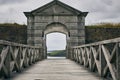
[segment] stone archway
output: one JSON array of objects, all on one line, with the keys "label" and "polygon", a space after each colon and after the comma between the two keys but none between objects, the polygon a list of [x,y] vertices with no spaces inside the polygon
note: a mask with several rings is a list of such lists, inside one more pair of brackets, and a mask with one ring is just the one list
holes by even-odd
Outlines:
[{"label": "stone archway", "polygon": [[[26,15],[28,24],[27,28],[28,36],[27,34],[28,38],[27,41],[29,45],[42,46],[44,49],[44,57],[46,57],[46,44],[45,35],[48,33],[54,32],[58,32],[65,33],[67,36],[67,49],[71,48],[69,47],[77,46],[83,44],[85,44],[85,25],[84,27],[85,21],[85,17],[86,17],[88,12],[82,12],[71,7],[57,0],[55,0],[41,7],[30,12],[24,12],[25,16]],[[65,57],[70,58],[70,54],[71,53],[67,52],[67,56]]]},{"label": "stone archway", "polygon": [[[58,32],[62,33],[66,35],[66,40],[67,38],[66,42],[67,40],[67,46],[70,46],[69,41],[70,37],[70,33],[66,26],[65,25],[58,22],[54,22],[52,23],[47,25],[45,29],[44,28],[43,33],[44,37],[43,35],[44,39],[45,39],[46,39],[46,35],[50,33],[57,32]],[[47,40],[43,40],[45,41]],[[47,42],[45,42],[45,43],[46,43]]]},{"label": "stone archway", "polygon": [[59,22],[54,22],[49,24],[48,24],[43,31],[44,31],[44,34],[47,34],[53,32],[59,32],[63,33],[67,35],[69,35],[69,30],[66,26],[66,25]]},{"label": "stone archway", "polygon": [[[43,35],[44,39],[44,45],[46,48],[46,35],[50,33],[57,32],[62,33],[66,35],[66,50],[67,50],[67,47],[70,46],[70,33],[66,26],[66,25],[63,24],[58,22],[54,22],[52,23],[47,25],[45,29],[44,28],[43,33],[44,37]],[[65,55],[68,56],[68,54]],[[65,51],[67,52],[69,51],[67,51]]]}]

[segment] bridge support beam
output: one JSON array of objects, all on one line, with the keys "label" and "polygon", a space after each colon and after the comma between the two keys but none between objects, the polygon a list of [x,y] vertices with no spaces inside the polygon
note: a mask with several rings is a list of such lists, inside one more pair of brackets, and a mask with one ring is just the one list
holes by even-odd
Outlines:
[{"label": "bridge support beam", "polygon": [[[5,71],[5,73],[3,75],[5,74],[5,78],[10,78],[11,77],[10,60],[11,60],[10,53],[9,53],[6,55],[5,63],[4,63],[3,69],[4,69],[3,71]],[[3,48],[6,48],[7,49],[8,48],[8,50],[5,51],[5,53],[7,53],[7,51],[9,51],[9,49],[11,47],[7,46]],[[4,51],[3,51],[4,52]]]},{"label": "bridge support beam", "polygon": [[118,43],[118,51],[116,57],[117,55],[117,62],[116,60],[117,64],[117,80],[120,80],[120,43]]},{"label": "bridge support beam", "polygon": [[15,43],[6,41],[0,40],[0,79],[1,77],[10,78],[12,73],[15,72],[21,72],[23,68],[25,68],[33,64],[38,61],[45,59],[46,58],[42,56],[43,49],[41,48],[43,47],[38,47],[26,45]]},{"label": "bridge support beam", "polygon": [[73,47],[72,53],[73,55],[73,60],[76,62],[81,62],[79,63],[85,66],[83,67],[86,67],[90,69],[90,70],[94,72],[98,72],[98,74],[102,77],[107,78],[109,80],[120,80],[120,38],[115,38],[117,39],[112,39],[99,42],[83,45],[81,46],[77,46]]},{"label": "bridge support beam", "polygon": [[100,57],[99,55],[100,61],[100,70],[99,75],[102,77],[104,77],[104,69],[106,66],[104,55],[102,51],[102,45],[99,45],[99,53]]}]

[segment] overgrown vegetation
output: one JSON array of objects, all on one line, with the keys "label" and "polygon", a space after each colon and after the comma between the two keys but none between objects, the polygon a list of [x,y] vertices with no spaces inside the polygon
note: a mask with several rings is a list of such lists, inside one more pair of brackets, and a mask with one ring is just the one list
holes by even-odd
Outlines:
[{"label": "overgrown vegetation", "polygon": [[65,57],[66,53],[66,51],[64,50],[57,50],[53,51],[52,50],[49,54],[48,52],[48,56],[56,57],[60,56],[58,57]]},{"label": "overgrown vegetation", "polygon": [[85,27],[86,29],[85,28],[86,32],[85,30],[86,36],[86,43],[91,43],[104,40],[109,39],[120,37],[120,23],[116,24],[118,23],[114,24],[116,23],[100,23],[102,24],[90,25]]},{"label": "overgrown vegetation", "polygon": [[120,28],[120,23],[98,23],[98,24],[86,26],[86,28]]},{"label": "overgrown vegetation", "polygon": [[[120,37],[120,23],[100,23],[100,24],[85,26],[86,39],[86,43],[90,43],[99,41],[109,39]],[[21,25],[17,23],[3,23],[5,24],[0,24],[0,40],[5,40],[14,42],[26,44],[27,42],[27,26],[25,25]]]},{"label": "overgrown vegetation", "polygon": [[0,40],[5,40],[14,42],[26,44],[27,42],[27,26],[26,25],[22,25],[15,23],[11,24],[13,23],[3,23],[5,24],[0,24]]},{"label": "overgrown vegetation", "polygon": [[2,23],[4,24],[0,24],[0,27],[23,27],[27,25],[23,24],[13,23]]}]

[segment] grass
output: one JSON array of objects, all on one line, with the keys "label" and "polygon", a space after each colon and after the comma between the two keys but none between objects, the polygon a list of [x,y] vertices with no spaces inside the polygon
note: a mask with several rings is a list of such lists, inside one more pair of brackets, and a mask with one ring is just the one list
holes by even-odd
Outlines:
[{"label": "grass", "polygon": [[120,28],[120,23],[97,23],[99,24],[91,25],[86,26],[86,28]]},{"label": "grass", "polygon": [[48,52],[48,56],[53,56],[56,57],[54,56],[59,57],[64,57],[65,55],[65,50],[57,50],[53,51],[49,53]]},{"label": "grass", "polygon": [[23,24],[23,25],[16,23],[2,23],[1,25],[0,23],[0,27],[23,27],[27,25]]}]

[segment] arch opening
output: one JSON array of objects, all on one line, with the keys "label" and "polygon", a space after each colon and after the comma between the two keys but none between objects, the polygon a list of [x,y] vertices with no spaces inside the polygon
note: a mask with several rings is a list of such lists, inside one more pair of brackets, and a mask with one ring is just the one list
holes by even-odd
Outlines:
[{"label": "arch opening", "polygon": [[46,35],[46,40],[47,52],[47,56],[50,57],[65,57],[66,55],[66,47],[67,43],[66,42],[66,34],[65,34],[58,32],[52,32],[54,33],[50,33]]},{"label": "arch opening", "polygon": [[[63,57],[64,56],[65,58],[66,54],[65,54],[67,49],[65,48],[68,46],[69,38],[69,31],[65,25],[57,22],[53,22],[55,23],[48,24],[45,28],[43,33],[45,33],[43,35],[44,39],[44,43],[46,47],[47,51],[47,52],[54,51],[52,52],[56,52],[60,51],[58,52],[62,51],[65,53],[61,55]],[[52,41],[54,42],[49,42]]]}]

